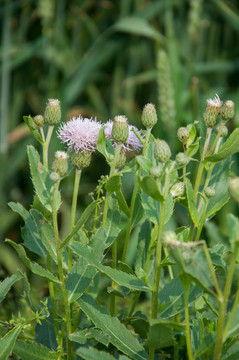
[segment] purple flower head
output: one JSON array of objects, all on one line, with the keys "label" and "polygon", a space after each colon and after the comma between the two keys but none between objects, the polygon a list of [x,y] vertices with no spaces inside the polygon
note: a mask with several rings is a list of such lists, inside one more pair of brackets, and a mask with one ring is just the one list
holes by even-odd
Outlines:
[{"label": "purple flower head", "polygon": [[[122,146],[125,151],[131,151],[136,150],[136,151],[140,150],[143,146],[143,145],[133,131],[133,130],[139,134],[142,138],[142,135],[140,131],[134,126],[133,125],[129,125],[129,133],[128,140]],[[104,131],[106,137],[112,139],[111,135],[112,131],[113,122],[110,120],[104,125],[106,126]],[[113,141],[113,146],[116,146],[116,142]]]},{"label": "purple flower head", "polygon": [[100,123],[95,120],[90,119],[86,118],[82,118],[81,115],[77,118],[74,118],[61,126],[58,132],[58,136],[62,142],[67,144],[68,150],[75,151],[76,153],[80,152],[89,151],[95,151],[97,144],[97,139],[99,131],[102,126]]}]

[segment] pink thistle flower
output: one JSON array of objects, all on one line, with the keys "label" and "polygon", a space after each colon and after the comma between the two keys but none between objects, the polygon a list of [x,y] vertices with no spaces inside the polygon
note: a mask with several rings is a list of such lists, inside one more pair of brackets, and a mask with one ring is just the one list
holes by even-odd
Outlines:
[{"label": "pink thistle flower", "polygon": [[[143,146],[143,145],[133,131],[133,128],[135,132],[137,132],[142,138],[142,135],[140,131],[134,126],[133,125],[129,125],[129,135],[127,141],[122,146],[125,151],[134,151],[132,150],[139,151]],[[104,130],[105,134],[105,136],[110,139],[111,139],[114,147],[115,145],[116,147],[116,142],[112,140],[112,139],[112,135],[111,137],[113,123],[110,119],[105,125],[106,126]]]},{"label": "pink thistle flower", "polygon": [[78,118],[74,118],[61,126],[58,132],[58,136],[63,143],[66,143],[68,150],[75,151],[76,153],[80,152],[89,151],[93,152],[96,148],[97,144],[97,140],[98,134],[102,126],[100,123],[95,120],[84,118],[80,115]]}]

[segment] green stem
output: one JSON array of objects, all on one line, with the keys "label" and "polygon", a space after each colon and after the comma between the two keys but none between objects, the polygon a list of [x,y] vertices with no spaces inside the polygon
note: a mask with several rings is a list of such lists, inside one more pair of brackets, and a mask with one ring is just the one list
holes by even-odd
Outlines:
[{"label": "green stem", "polygon": [[219,360],[221,356],[222,349],[224,340],[224,324],[226,316],[227,306],[228,300],[230,293],[232,281],[234,273],[237,256],[239,244],[235,242],[235,248],[233,252],[233,257],[231,261],[227,277],[226,282],[224,289],[223,296],[220,302],[219,309],[219,313],[217,331],[216,341],[214,353],[214,360]]},{"label": "green stem", "polygon": [[70,305],[68,302],[67,294],[64,281],[64,276],[62,264],[62,259],[60,247],[60,240],[58,228],[57,213],[57,198],[60,181],[60,180],[55,183],[53,197],[52,216],[54,233],[56,242],[57,254],[57,261],[59,277],[61,283],[60,285],[64,306],[65,311],[66,333],[66,340],[67,356],[67,360],[71,360],[73,359],[72,354],[72,350],[71,343],[69,339],[69,336],[71,332],[71,312]]},{"label": "green stem", "polygon": [[[53,320],[55,333],[57,340],[59,346],[59,341],[58,336],[59,328],[57,320],[57,315],[55,299],[55,293],[54,286],[53,282],[49,281],[49,291],[51,302],[51,306],[52,310]],[[52,273],[51,264],[51,259],[49,253],[47,253],[47,267],[48,271]]]},{"label": "green stem", "polygon": [[[113,176],[115,172],[116,165],[119,157],[122,146],[122,144],[117,144],[117,145],[113,162],[112,163],[110,171],[109,178]],[[104,210],[102,224],[103,229],[105,226],[106,221],[108,212],[109,202],[110,194],[107,190],[106,196]]]},{"label": "green stem", "polygon": [[[226,122],[225,121],[221,121],[223,122],[221,123],[219,128],[218,131],[216,138],[208,154],[209,155],[211,155],[213,153],[214,149],[216,149],[218,142],[218,141],[223,138],[220,138],[220,137],[222,129]],[[214,151],[217,152],[217,150]]]},{"label": "green stem", "polygon": [[48,151],[49,145],[51,138],[53,132],[54,126],[49,126],[47,135],[46,139],[43,144],[42,146],[43,148],[43,163],[44,167],[48,170]]},{"label": "green stem", "polygon": [[196,202],[200,184],[204,168],[204,160],[207,153],[208,148],[210,140],[212,129],[213,128],[207,128],[207,132],[205,141],[203,151],[202,157],[199,164],[197,173],[196,178],[194,189],[194,198],[195,202]]},{"label": "green stem", "polygon": [[190,328],[190,322],[188,300],[188,284],[186,285],[184,285],[184,299],[185,317],[186,328],[185,332],[186,338],[187,352],[188,358],[189,360],[193,360],[194,359],[191,345]]},{"label": "green stem", "polygon": [[207,262],[209,266],[212,278],[214,285],[215,288],[219,299],[222,299],[222,293],[218,283],[217,279],[211,259],[206,243],[203,240],[203,248],[205,256],[206,256]]},{"label": "green stem", "polygon": [[152,297],[152,310],[151,315],[152,319],[153,319],[157,318],[158,304],[158,296],[159,284],[161,269],[161,254],[162,246],[161,239],[164,227],[165,214],[166,206],[166,199],[168,194],[170,182],[170,173],[173,166],[169,169],[166,169],[165,183],[164,192],[164,199],[162,203],[161,202],[160,216],[158,228],[157,240],[156,251],[155,267],[154,284],[153,292]]},{"label": "green stem", "polygon": [[[72,203],[71,213],[71,217],[70,232],[71,232],[75,224],[76,210],[77,205],[77,201],[79,186],[81,175],[81,170],[77,169],[75,169],[75,178],[73,194]],[[68,260],[68,266],[69,272],[71,271],[72,267],[72,251],[69,247]]]}]

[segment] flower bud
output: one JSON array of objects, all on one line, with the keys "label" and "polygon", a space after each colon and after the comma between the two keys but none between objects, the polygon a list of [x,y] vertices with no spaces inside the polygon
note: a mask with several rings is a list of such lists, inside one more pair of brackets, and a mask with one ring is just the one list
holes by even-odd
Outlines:
[{"label": "flower bud", "polygon": [[216,193],[214,187],[210,186],[206,188],[204,192],[207,198],[209,199],[215,196]]},{"label": "flower bud", "polygon": [[154,151],[154,155],[157,161],[165,163],[163,162],[165,162],[169,160],[171,156],[171,151],[169,146],[166,141],[162,140],[156,140],[155,145]]},{"label": "flower bud", "polygon": [[158,166],[153,166],[150,170],[150,175],[157,179],[158,178],[162,175],[162,167]]},{"label": "flower bud", "polygon": [[115,116],[112,128],[112,137],[115,142],[119,144],[123,144],[124,143],[128,140],[129,132],[128,122],[126,117],[121,115],[119,116]]},{"label": "flower bud", "polygon": [[205,111],[203,115],[203,119],[206,127],[212,128],[213,127],[217,124],[217,117],[220,112],[222,105],[222,103],[219,98],[217,94],[213,100],[211,99],[207,100],[207,103]]},{"label": "flower bud", "polygon": [[87,150],[84,150],[86,151],[76,153],[75,151],[72,151],[70,155],[70,160],[73,166],[79,169],[81,169],[90,165],[91,157],[92,152]]},{"label": "flower bud", "polygon": [[157,115],[156,110],[154,105],[150,103],[149,103],[147,104],[146,104],[143,110],[142,114],[142,118],[141,120],[143,125],[147,128],[153,128],[153,127],[157,122]]},{"label": "flower bud", "polygon": [[239,203],[239,177],[234,177],[236,178],[231,178],[229,182],[229,193],[231,197],[235,202]]},{"label": "flower bud", "polygon": [[220,137],[226,137],[228,134],[228,130],[226,126],[224,125],[221,127],[220,125],[217,130],[219,132],[220,129]]},{"label": "flower bud", "polygon": [[55,157],[52,166],[52,171],[58,173],[60,177],[64,176],[68,171],[68,155],[66,152],[62,151],[58,151],[55,153]]},{"label": "flower bud", "polygon": [[187,165],[189,163],[190,159],[187,155],[182,152],[180,152],[176,155],[176,159],[175,157],[177,164],[182,165]]},{"label": "flower bud", "polygon": [[52,172],[50,175],[50,179],[54,182],[58,182],[56,181],[60,180],[60,176],[57,172]]},{"label": "flower bud", "polygon": [[44,115],[44,119],[45,123],[51,126],[53,126],[59,123],[61,119],[61,112],[60,101],[57,99],[49,99],[45,109]]},{"label": "flower bud", "polygon": [[185,191],[185,183],[183,182],[179,182],[175,184],[174,184],[170,190],[171,195],[174,197],[180,197],[184,195]]},{"label": "flower bud", "polygon": [[170,243],[178,242],[177,241],[177,236],[175,232],[170,230],[168,231],[163,232],[162,237],[162,242],[163,244],[167,244],[170,245]]},{"label": "flower bud", "polygon": [[190,134],[187,128],[185,127],[180,127],[177,132],[177,136],[180,141],[184,144],[186,144],[188,139],[189,139]]},{"label": "flower bud", "polygon": [[36,126],[41,127],[44,125],[44,119],[42,115],[36,115],[33,119],[34,122]]},{"label": "flower bud", "polygon": [[235,105],[233,101],[229,100],[222,105],[221,112],[220,111],[222,119],[222,120],[226,121],[232,119],[234,117],[235,111]]}]

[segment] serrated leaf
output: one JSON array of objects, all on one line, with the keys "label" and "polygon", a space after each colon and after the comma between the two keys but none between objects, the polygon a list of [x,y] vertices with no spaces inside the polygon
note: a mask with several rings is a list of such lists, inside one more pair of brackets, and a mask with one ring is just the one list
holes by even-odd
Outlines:
[{"label": "serrated leaf", "polygon": [[44,143],[44,142],[39,132],[36,128],[36,126],[31,116],[30,115],[28,116],[23,116],[23,118],[29,129],[30,129],[31,133],[36,140],[42,144]]},{"label": "serrated leaf", "polygon": [[3,360],[8,360],[11,354],[15,344],[16,340],[22,329],[22,325],[18,325],[7,333],[4,337],[0,339],[0,359]]},{"label": "serrated leaf", "polygon": [[95,257],[93,253],[92,249],[87,246],[83,246],[83,245],[76,242],[72,242],[69,247],[78,255],[87,261],[89,265],[94,267],[102,273],[107,276],[119,285],[133,290],[146,291],[151,290],[145,285],[143,281],[134,276],[121,271],[116,270],[111,268],[112,267],[102,265]]},{"label": "serrated leaf", "polygon": [[145,193],[153,198],[153,199],[162,203],[164,200],[160,190],[159,185],[153,177],[149,175],[147,175],[140,179],[139,178],[139,182],[140,186]]},{"label": "serrated leaf", "polygon": [[31,342],[27,341],[17,340],[13,350],[14,355],[15,354],[23,360],[30,360],[28,359],[35,360],[57,360],[58,358],[58,354],[54,353],[48,348],[35,342]]},{"label": "serrated leaf", "polygon": [[199,218],[194,199],[194,197],[192,185],[189,179],[187,179],[186,182],[186,190],[188,203],[188,207],[190,214],[191,217],[194,224],[198,227],[199,225]]},{"label": "serrated leaf", "polygon": [[29,258],[27,256],[25,250],[22,245],[14,243],[14,242],[8,239],[6,239],[6,242],[10,244],[17,252],[19,256],[23,262],[26,266],[28,268],[34,273],[39,276],[50,281],[57,283],[59,283],[59,280],[51,273],[47,270],[45,269],[37,263],[31,262]]},{"label": "serrated leaf", "polygon": [[105,308],[98,305],[98,304],[91,296],[84,294],[77,302],[84,313],[92,320],[96,327],[100,329],[109,336],[109,341],[118,349],[122,352],[127,355],[132,359],[137,360],[144,360],[149,359],[143,347],[132,334],[131,332],[127,330],[125,326],[121,324],[118,318],[110,316],[110,315]]},{"label": "serrated leaf", "polygon": [[51,224],[45,219],[41,213],[34,209],[30,210],[30,213],[35,222],[39,236],[40,236],[42,242],[47,250],[49,254],[56,264],[57,264],[57,254],[55,237],[53,228]]},{"label": "serrated leaf", "polygon": [[[53,183],[48,172],[43,166],[40,161],[39,154],[33,146],[29,145],[27,148],[28,158],[29,158],[30,170],[32,178],[33,185],[37,195],[42,204],[48,211],[52,212],[52,207],[51,190]],[[61,201],[60,196],[60,192],[58,192],[57,199],[57,210],[59,209]]]},{"label": "serrated leaf", "polygon": [[226,159],[231,156],[235,153],[239,152],[239,140],[238,142],[239,136],[239,128],[238,128],[234,130],[226,141],[217,153],[206,157],[205,160],[206,161],[214,162],[218,162]]},{"label": "serrated leaf", "polygon": [[77,354],[81,356],[82,359],[89,360],[113,360],[116,358],[114,357],[108,353],[107,353],[104,351],[99,351],[96,349],[92,347],[88,348],[82,347],[77,349]]},{"label": "serrated leaf", "polygon": [[13,211],[18,213],[21,216],[25,223],[25,225],[22,229],[21,233],[24,241],[24,246],[25,246],[30,250],[39,255],[45,258],[46,258],[46,251],[38,232],[36,224],[30,215],[30,213],[19,203],[10,202],[9,204],[8,204]]},{"label": "serrated leaf", "polygon": [[105,186],[106,190],[110,193],[112,193],[121,189],[121,175],[113,175],[115,176],[111,176],[108,180]]},{"label": "serrated leaf", "polygon": [[65,239],[61,244],[60,249],[61,249],[69,243],[69,242],[73,237],[80,229],[85,223],[88,219],[94,210],[96,206],[99,202],[98,200],[95,200],[85,209],[80,218],[75,225],[72,231],[71,232]]},{"label": "serrated leaf", "polygon": [[70,340],[81,344],[85,344],[88,340],[89,339],[94,339],[99,342],[106,346],[108,346],[109,342],[109,336],[103,333],[102,332],[101,330],[94,328],[88,328],[83,330],[77,331],[69,335]]},{"label": "serrated leaf", "polygon": [[13,284],[17,281],[23,278],[21,277],[23,276],[15,274],[11,276],[6,278],[2,281],[0,283],[0,303],[1,303],[10,289]]}]

